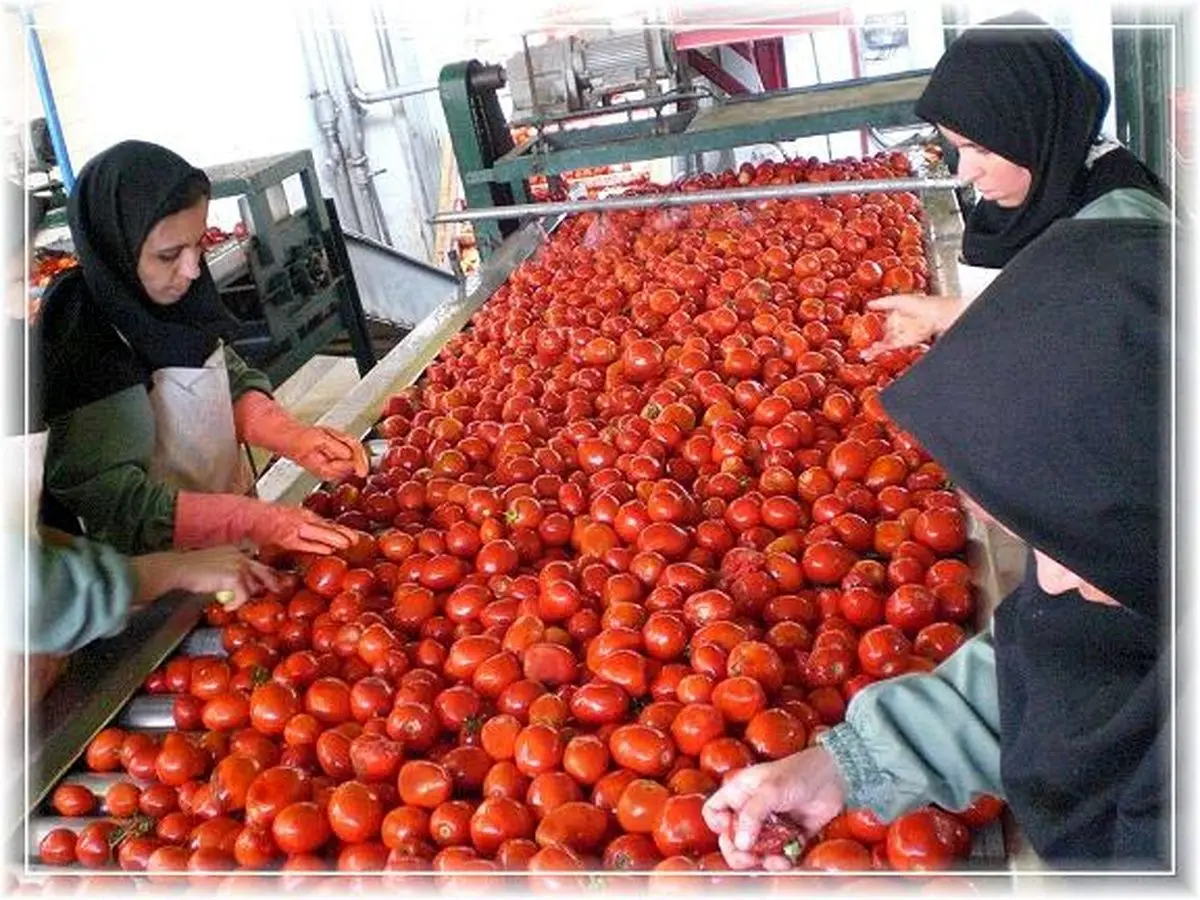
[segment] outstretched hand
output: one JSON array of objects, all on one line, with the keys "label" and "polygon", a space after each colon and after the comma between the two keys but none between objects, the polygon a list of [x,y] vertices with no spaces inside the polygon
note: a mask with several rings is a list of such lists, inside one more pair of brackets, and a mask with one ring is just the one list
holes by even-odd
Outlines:
[{"label": "outstretched hand", "polygon": [[824,748],[814,747],[773,762],[748,767],[736,773],[705,802],[702,812],[706,823],[718,836],[719,847],[727,863],[734,869],[761,868],[778,871],[792,868],[792,863],[783,855],[761,855],[754,847],[764,823],[774,813],[786,814],[800,829],[805,840],[811,840],[844,806],[844,784],[831,755]]}]

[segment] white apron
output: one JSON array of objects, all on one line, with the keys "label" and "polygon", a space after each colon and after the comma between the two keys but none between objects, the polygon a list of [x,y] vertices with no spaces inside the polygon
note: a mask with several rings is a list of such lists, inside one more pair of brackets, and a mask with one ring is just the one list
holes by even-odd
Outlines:
[{"label": "white apron", "polygon": [[1002,270],[998,268],[993,268],[969,265],[959,259],[957,263],[957,271],[960,291],[960,295],[965,303],[970,303],[992,283]]},{"label": "white apron", "polygon": [[155,446],[148,473],[153,481],[167,483],[179,489],[198,492],[248,494],[254,487],[253,474],[236,434],[229,380],[222,346],[218,346],[201,368],[173,367],[156,370],[152,374],[153,389],[148,392],[155,419]]}]

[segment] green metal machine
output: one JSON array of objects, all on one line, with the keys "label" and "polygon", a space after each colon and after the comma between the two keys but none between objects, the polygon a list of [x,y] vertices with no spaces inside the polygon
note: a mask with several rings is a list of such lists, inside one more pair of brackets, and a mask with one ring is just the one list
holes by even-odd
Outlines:
[{"label": "green metal machine", "polygon": [[[302,151],[208,167],[214,199],[236,197],[249,236],[214,249],[206,258],[223,300],[240,324],[232,343],[239,353],[279,385],[338,336],[347,334],[361,375],[376,363],[362,306],[333,203],[322,198],[311,152]],[[291,178],[297,179],[304,195],[303,209],[291,210],[284,185]]]},{"label": "green metal machine", "polygon": [[[445,66],[438,81],[441,99],[469,208],[500,207],[528,201],[527,179],[535,175],[551,176],[587,167],[688,155],[871,127],[879,129],[923,124],[914,114],[914,104],[929,79],[930,70],[728,99],[710,107],[698,107],[695,94],[668,93],[645,100],[535,119],[535,136],[515,146],[496,95],[504,80],[478,78],[482,63],[472,61]],[[476,242],[485,259],[519,223],[512,219],[476,223]],[[585,127],[562,127],[582,119],[623,112],[626,121]]]}]

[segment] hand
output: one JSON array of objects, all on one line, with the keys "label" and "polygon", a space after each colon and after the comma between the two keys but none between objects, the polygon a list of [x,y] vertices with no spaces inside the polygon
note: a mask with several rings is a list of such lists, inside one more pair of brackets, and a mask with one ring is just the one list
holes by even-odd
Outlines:
[{"label": "hand", "polygon": [[310,472],[323,480],[341,479],[352,474],[364,477],[369,473],[369,460],[365,449],[360,442],[344,432],[324,426],[315,426],[302,428],[290,442],[284,454]]},{"label": "hand", "polygon": [[149,554],[131,558],[130,563],[137,577],[137,591],[133,601],[135,605],[147,604],[173,589],[202,594],[229,592],[234,599],[224,605],[235,610],[256,594],[264,590],[276,591],[282,588],[283,582],[272,569],[254,560],[235,547],[225,546],[192,551]]},{"label": "hand", "polygon": [[863,358],[869,360],[887,350],[910,346],[928,341],[947,330],[967,306],[961,298],[906,294],[878,298],[867,302],[868,309],[887,312],[884,338],[862,351]]},{"label": "hand", "polygon": [[778,871],[792,868],[791,863],[782,855],[761,857],[752,851],[763,822],[773,813],[787,814],[802,830],[804,838],[809,840],[844,807],[845,786],[831,755],[823,748],[813,747],[777,761],[748,767],[736,773],[706,801],[701,812],[710,829],[718,835],[719,846],[726,861],[733,869],[761,868]]},{"label": "hand", "polygon": [[262,510],[257,513],[248,535],[258,546],[275,546],[285,550],[321,554],[327,554],[347,549],[357,540],[358,534],[354,530],[330,521],[303,507],[290,507],[273,504],[263,504]]}]

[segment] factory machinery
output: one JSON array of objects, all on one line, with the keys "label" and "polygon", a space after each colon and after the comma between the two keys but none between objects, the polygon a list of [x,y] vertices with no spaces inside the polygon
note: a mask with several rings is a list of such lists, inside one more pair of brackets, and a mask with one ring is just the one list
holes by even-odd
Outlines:
[{"label": "factory machinery", "polygon": [[[470,207],[479,210],[527,202],[523,181],[532,174],[562,172],[594,163],[659,157],[874,125],[896,125],[913,121],[911,105],[927,77],[922,74],[785,93],[729,103],[702,113],[664,95],[648,101],[654,117],[580,130],[540,130],[537,138],[514,147],[495,94],[504,78],[498,70],[470,61],[445,67],[441,81],[442,96]],[[218,631],[200,625],[204,598],[184,595],[164,599],[131,621],[125,633],[82,650],[39,709],[23,783],[9,782],[9,795],[28,815],[10,838],[10,861],[28,861],[34,870],[39,839],[59,823],[46,804],[50,791],[65,778],[102,788],[111,777],[84,772],[80,757],[91,738],[108,724],[155,731],[173,726],[170,699],[140,693],[146,675],[171,655],[223,654]],[[240,266],[213,262],[226,291],[236,291],[238,278],[254,280],[258,297],[290,297],[272,313],[264,309],[258,335],[291,329],[292,359],[316,344],[319,325],[306,332],[302,320],[335,311],[353,338],[360,326],[353,314],[352,283],[339,277],[345,257],[321,239],[332,224],[309,183],[307,222],[283,210],[272,186],[294,171],[295,161],[280,160],[218,173],[219,196],[243,193],[257,245]],[[370,448],[379,450],[372,431],[389,397],[416,382],[441,349],[524,261],[536,252],[562,219],[533,210],[522,222],[516,217],[481,220],[479,242],[488,248],[474,291],[452,294],[415,325],[408,337],[371,367],[365,355],[358,358],[366,375],[319,423],[363,436]],[[949,185],[931,181],[923,196],[932,293],[958,293],[956,254],[961,236],[961,214]],[[1013,574],[997,564],[997,534],[973,522],[970,551],[983,616],[1003,594]],[[316,479],[288,461],[280,461],[258,481],[258,495],[266,500],[298,505],[317,485]],[[1007,855],[998,831],[976,851],[994,861]],[[576,115],[569,109],[541,119],[543,126]],[[256,336],[248,332],[244,346],[253,347]]]},{"label": "factory machinery", "polygon": [[[535,176],[554,176],[589,167],[690,155],[860,129],[879,129],[924,125],[912,109],[929,78],[929,70],[720,99],[680,82],[670,44],[660,30],[554,40],[513,57],[504,68],[472,60],[444,66],[438,82],[441,100],[469,210],[499,208],[531,201],[528,180]],[[478,249],[485,259],[519,226],[519,219],[498,217],[480,221],[475,226]],[[508,84],[513,104],[513,121],[506,121],[498,92]],[[511,126],[533,131],[519,144],[513,140]],[[640,98],[623,102],[621,95],[642,94]],[[439,216],[434,222],[456,221]]]}]

